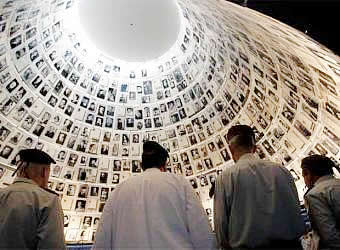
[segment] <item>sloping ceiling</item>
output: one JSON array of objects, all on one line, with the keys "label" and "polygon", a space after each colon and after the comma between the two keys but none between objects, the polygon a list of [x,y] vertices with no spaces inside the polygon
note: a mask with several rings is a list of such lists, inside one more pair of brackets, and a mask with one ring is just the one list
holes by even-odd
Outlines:
[{"label": "sloping ceiling", "polygon": [[16,153],[23,148],[38,147],[55,157],[58,163],[51,168],[50,187],[61,195],[63,208],[68,221],[65,225],[66,241],[92,241],[98,220],[109,194],[120,183],[128,178],[141,172],[140,163],[143,140],[156,140],[170,152],[168,171],[183,176],[189,180],[208,212],[212,205],[208,193],[211,184],[218,173],[233,165],[225,137],[230,126],[240,123],[251,125],[256,132],[257,156],[278,162],[288,169],[293,175],[301,197],[305,190],[300,169],[300,159],[309,154],[325,154],[339,164],[340,160],[340,61],[338,56],[303,33],[261,13],[221,0],[178,0],[182,19],[180,32],[173,46],[161,56],[150,61],[130,63],[107,55],[87,46],[88,42],[80,37],[79,30],[70,25],[77,0],[18,0],[16,1],[0,1],[0,186],[5,187],[14,180],[11,176],[16,167]]}]

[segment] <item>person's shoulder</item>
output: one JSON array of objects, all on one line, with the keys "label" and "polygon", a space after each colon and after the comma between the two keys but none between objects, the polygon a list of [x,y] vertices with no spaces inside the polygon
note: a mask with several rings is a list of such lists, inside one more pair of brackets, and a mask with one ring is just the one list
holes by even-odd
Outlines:
[{"label": "person's shoulder", "polygon": [[304,197],[305,197],[306,200],[308,200],[314,197],[315,199],[315,197],[319,197],[323,191],[323,188],[322,188],[315,186],[307,192]]},{"label": "person's shoulder", "polygon": [[1,193],[6,195],[9,194],[13,197],[16,197],[17,200],[21,200],[21,202],[27,202],[35,204],[45,204],[53,202],[56,200],[58,200],[58,196],[52,191],[47,191],[37,185],[33,185],[24,183],[17,184],[15,183],[4,189],[0,190]]},{"label": "person's shoulder", "polygon": [[232,165],[232,166],[224,168],[222,172],[221,171],[221,176],[224,176],[229,175],[237,171],[237,168],[240,166],[236,164],[238,163],[236,163]]},{"label": "person's shoulder", "polygon": [[217,175],[217,179],[221,179],[228,178],[228,176],[230,176],[234,175],[238,173],[240,169],[240,165],[239,165],[236,163],[233,164],[233,165],[223,168],[221,173]]},{"label": "person's shoulder", "polygon": [[182,175],[178,175],[174,173],[166,172],[162,172],[164,173],[161,173],[162,178],[170,180],[173,182],[177,183],[178,186],[183,185],[181,186],[189,184],[191,187],[189,180],[188,180]]},{"label": "person's shoulder", "polygon": [[148,178],[151,176],[157,176],[159,178],[175,178],[180,177],[182,176],[169,172],[164,172],[157,170],[148,170],[150,171],[145,171],[137,176],[142,176]]},{"label": "person's shoulder", "polygon": [[319,183],[313,186],[308,192],[305,196],[306,197],[317,197],[324,196],[331,188],[335,186],[333,180],[335,179],[329,179],[331,180],[326,180]]},{"label": "person's shoulder", "polygon": [[316,195],[323,193],[325,193],[333,191],[340,192],[340,179],[334,178],[330,178],[332,179],[325,180],[319,183],[312,188],[307,194]]},{"label": "person's shoulder", "polygon": [[124,180],[119,182],[119,184],[115,187],[115,191],[124,190],[124,189],[133,187],[138,184],[143,182],[147,177],[147,175],[145,175],[145,172],[144,172],[137,174],[133,175],[128,178]]},{"label": "person's shoulder", "polygon": [[161,175],[163,178],[174,179],[178,180],[179,181],[183,181],[183,182],[187,180],[184,177],[184,176],[173,173],[167,172],[162,172]]},{"label": "person's shoulder", "polygon": [[54,207],[59,205],[57,204],[61,205],[60,202],[59,195],[53,191],[48,189],[43,189],[45,188],[37,187],[40,188],[36,190],[35,195],[36,193],[36,198],[39,202],[39,207],[42,208],[48,207],[49,208]]},{"label": "person's shoulder", "polygon": [[258,171],[263,174],[270,173],[274,174],[278,176],[286,176],[288,179],[291,175],[289,171],[289,170],[280,164],[276,162],[271,161],[267,159],[261,159],[254,157],[253,157],[250,162],[241,162],[240,165],[242,169],[242,170],[246,171],[250,169],[253,169],[250,171]]},{"label": "person's shoulder", "polygon": [[13,192],[22,193],[20,192],[27,193],[33,193],[38,191],[41,189],[38,185],[26,182],[18,182],[14,181],[12,184],[7,187],[3,189],[3,191],[8,192]]},{"label": "person's shoulder", "polygon": [[43,201],[46,202],[56,200],[58,200],[59,195],[53,191],[51,190],[42,188],[38,186],[35,187],[35,188],[31,190],[32,194],[36,195],[38,199]]},{"label": "person's shoulder", "polygon": [[256,163],[260,165],[263,165],[269,167],[277,167],[282,168],[282,164],[281,166],[279,163],[271,161],[272,160],[264,159],[254,158]]},{"label": "person's shoulder", "polygon": [[335,186],[336,186],[340,185],[340,179],[335,177],[333,178],[332,178],[328,180],[324,181],[330,185]]},{"label": "person's shoulder", "polygon": [[45,189],[40,187],[40,186],[28,183],[21,183],[18,185],[17,186],[14,182],[9,188],[10,191],[12,192],[21,193],[25,193],[26,198],[27,197],[31,197],[33,199],[38,199],[46,201],[58,198],[58,193],[57,195],[54,191]]},{"label": "person's shoulder", "polygon": [[0,195],[3,194],[5,194],[9,192],[10,188],[10,186],[6,186],[8,187],[0,188]]},{"label": "person's shoulder", "polygon": [[51,195],[52,195],[52,198],[54,196],[59,197],[59,194],[52,190],[47,188],[41,188],[41,189]]},{"label": "person's shoulder", "polygon": [[280,172],[286,172],[284,173],[289,174],[289,170],[287,168],[280,164],[276,162],[271,161],[266,159],[257,159],[256,163],[257,165],[261,165],[267,168],[268,168],[279,171]]}]

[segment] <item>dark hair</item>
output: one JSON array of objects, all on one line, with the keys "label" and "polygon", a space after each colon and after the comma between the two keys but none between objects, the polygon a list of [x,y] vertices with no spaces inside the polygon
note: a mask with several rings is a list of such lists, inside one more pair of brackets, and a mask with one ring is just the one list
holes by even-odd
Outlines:
[{"label": "dark hair", "polygon": [[235,142],[238,146],[249,149],[255,145],[255,134],[253,130],[250,126],[244,125],[234,125],[236,126],[232,126],[228,131],[227,136],[228,143],[235,137],[237,136],[237,140]]},{"label": "dark hair", "polygon": [[153,168],[154,167],[159,168],[165,164],[169,155],[166,149],[165,149],[159,144],[153,141],[147,141],[143,144],[142,165],[142,169],[145,170],[149,168]]},{"label": "dark hair", "polygon": [[336,167],[335,163],[329,158],[325,156],[321,155],[311,155],[302,159],[301,166],[302,169],[307,169],[313,174],[317,176],[321,176],[330,175],[334,174],[333,169],[333,167]]}]

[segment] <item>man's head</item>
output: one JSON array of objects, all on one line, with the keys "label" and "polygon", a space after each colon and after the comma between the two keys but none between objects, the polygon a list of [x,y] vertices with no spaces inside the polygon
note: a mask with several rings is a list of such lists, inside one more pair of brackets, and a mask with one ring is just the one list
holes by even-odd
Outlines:
[{"label": "man's head", "polygon": [[316,181],[321,177],[327,175],[333,175],[334,173],[332,168],[337,166],[335,164],[332,160],[325,156],[321,155],[312,155],[302,159],[301,165],[302,171],[302,175],[304,179],[305,183],[308,188],[312,188]]},{"label": "man's head", "polygon": [[167,160],[169,156],[168,152],[160,145],[157,143],[153,141],[146,141],[143,145],[142,164],[142,168],[144,171],[149,168],[158,168],[162,171],[166,172],[166,167],[165,167]]},{"label": "man's head", "polygon": [[51,163],[55,164],[56,162],[46,153],[40,150],[34,149],[23,149],[18,154],[18,159],[17,170],[13,174],[17,173],[17,176],[30,179],[37,183],[40,187],[44,188],[48,188],[48,182],[50,171],[50,167]]},{"label": "man's head", "polygon": [[232,127],[228,130],[227,137],[227,141],[233,158],[236,163],[242,155],[248,153],[254,153],[256,149],[255,134],[251,127],[250,127],[246,125],[236,125]]}]

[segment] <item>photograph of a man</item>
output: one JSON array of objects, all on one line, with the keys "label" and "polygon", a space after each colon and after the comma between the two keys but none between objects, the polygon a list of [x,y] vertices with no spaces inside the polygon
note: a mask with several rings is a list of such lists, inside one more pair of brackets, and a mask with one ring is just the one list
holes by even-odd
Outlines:
[{"label": "photograph of a man", "polygon": [[168,152],[156,142],[148,141],[143,144],[142,165],[143,173],[130,178],[118,185],[110,195],[103,212],[97,232],[93,249],[211,249],[215,247],[215,238],[211,230],[208,219],[202,205],[189,182],[183,177],[166,172],[166,168],[168,156]]}]

